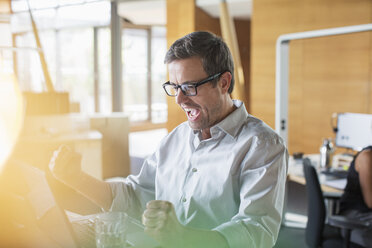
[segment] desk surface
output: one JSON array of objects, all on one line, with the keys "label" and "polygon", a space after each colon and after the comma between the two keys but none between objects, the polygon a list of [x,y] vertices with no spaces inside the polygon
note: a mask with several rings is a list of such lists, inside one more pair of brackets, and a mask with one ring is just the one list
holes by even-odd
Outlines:
[{"label": "desk surface", "polygon": [[[323,191],[328,192],[335,192],[342,193],[344,188],[346,184],[346,178],[338,178],[331,176],[321,174],[319,168],[318,173],[319,181],[321,185]],[[302,159],[295,160],[291,155],[289,159],[288,174],[288,180],[296,182],[300,184],[306,184],[304,176],[303,171]],[[305,158],[309,158],[314,165],[318,167],[319,161],[319,154],[310,154],[303,157]]]}]

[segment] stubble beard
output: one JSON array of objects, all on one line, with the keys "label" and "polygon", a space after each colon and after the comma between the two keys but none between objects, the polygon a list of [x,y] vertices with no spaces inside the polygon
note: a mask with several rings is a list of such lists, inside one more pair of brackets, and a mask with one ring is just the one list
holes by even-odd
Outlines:
[{"label": "stubble beard", "polygon": [[[201,131],[205,129],[209,129],[210,128],[222,120],[219,119],[219,117],[221,113],[221,105],[220,103],[208,111],[201,110],[201,117],[199,121],[195,122],[188,120],[189,126],[194,130],[198,131],[200,130]],[[215,119],[210,118],[213,116],[217,116],[216,117]]]}]

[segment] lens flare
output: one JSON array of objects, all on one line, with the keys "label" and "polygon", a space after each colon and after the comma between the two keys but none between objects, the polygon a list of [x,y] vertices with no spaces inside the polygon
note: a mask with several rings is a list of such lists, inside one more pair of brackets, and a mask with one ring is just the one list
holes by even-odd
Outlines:
[{"label": "lens flare", "polygon": [[12,73],[3,70],[0,62],[0,173],[3,167],[15,144],[19,134],[22,127],[23,119],[23,105],[22,96],[15,77]]}]

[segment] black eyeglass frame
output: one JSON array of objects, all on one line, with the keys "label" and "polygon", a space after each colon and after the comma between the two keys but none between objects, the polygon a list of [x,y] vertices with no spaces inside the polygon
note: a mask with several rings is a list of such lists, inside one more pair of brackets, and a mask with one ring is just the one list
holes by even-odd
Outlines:
[{"label": "black eyeglass frame", "polygon": [[[163,84],[162,86],[164,90],[168,96],[174,97],[178,95],[178,89],[181,89],[182,93],[186,96],[196,96],[197,94],[197,87],[207,83],[213,80],[223,74],[225,72],[221,72],[219,73],[218,73],[200,81],[196,83],[184,83],[179,85],[172,83],[169,81]],[[195,94],[186,94],[186,92],[184,88],[182,88],[186,86],[195,88]],[[176,94],[174,95],[169,94],[166,89],[166,86],[169,86],[167,85],[174,86],[172,87],[176,90]]]}]

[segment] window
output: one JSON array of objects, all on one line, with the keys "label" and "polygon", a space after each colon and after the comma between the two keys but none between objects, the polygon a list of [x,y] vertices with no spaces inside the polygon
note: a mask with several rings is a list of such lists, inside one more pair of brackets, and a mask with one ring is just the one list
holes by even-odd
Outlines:
[{"label": "window", "polygon": [[123,71],[122,69],[123,77],[123,111],[128,113],[131,121],[141,121],[148,120],[148,106],[147,102],[148,94],[147,86],[148,74],[149,73],[147,63],[149,59],[148,42],[149,31],[145,29],[125,28],[122,33],[122,55]]},{"label": "window", "polygon": [[[112,109],[111,61],[111,37],[109,25],[110,1],[72,1],[68,2],[51,1],[46,5],[39,1],[30,0],[34,18],[38,26],[39,33],[51,77],[56,91],[69,91],[71,110],[86,113],[110,113]],[[167,112],[166,97],[162,90],[161,84],[166,80],[166,66],[162,63],[166,50],[166,35],[165,27],[139,26],[132,25],[131,28],[122,28],[122,86],[123,111],[129,114],[131,122],[143,122],[162,123],[167,121]],[[38,91],[45,90],[43,75],[39,58],[37,53],[21,52],[17,54],[17,69],[23,90]],[[13,5],[15,30],[15,40],[17,46],[36,47],[34,35],[31,28],[27,6],[24,1],[15,1]]]},{"label": "window", "polygon": [[123,29],[123,54],[122,58],[123,62],[123,86],[124,111],[129,114],[131,121],[149,121],[155,123],[165,122],[167,119],[167,108],[165,95],[162,89],[161,84],[166,80],[166,67],[163,62],[166,49],[165,27],[147,27],[137,28],[135,27]]},{"label": "window", "polygon": [[162,87],[162,84],[166,81],[166,77],[167,70],[164,64],[164,57],[167,50],[166,31],[166,27],[153,27],[152,32],[152,40],[151,44],[152,46],[152,56],[151,67],[152,83],[151,87],[152,97],[151,107],[152,117],[152,122],[156,123],[167,122],[167,109],[166,96]]},{"label": "window", "polygon": [[58,48],[60,56],[59,61],[59,80],[64,90],[69,92],[70,100],[71,103],[79,103],[77,111],[84,113],[94,113],[94,82],[93,59],[93,32],[92,28],[79,28],[77,29],[64,29],[58,32],[59,48]]},{"label": "window", "polygon": [[111,49],[110,45],[111,43],[110,30],[107,26],[106,28],[101,28],[97,29],[98,42],[97,47],[98,47],[97,56],[97,66],[98,64],[97,72],[98,94],[96,98],[97,112],[106,113],[110,113],[112,109],[112,95],[111,90],[112,92],[111,81]]}]

